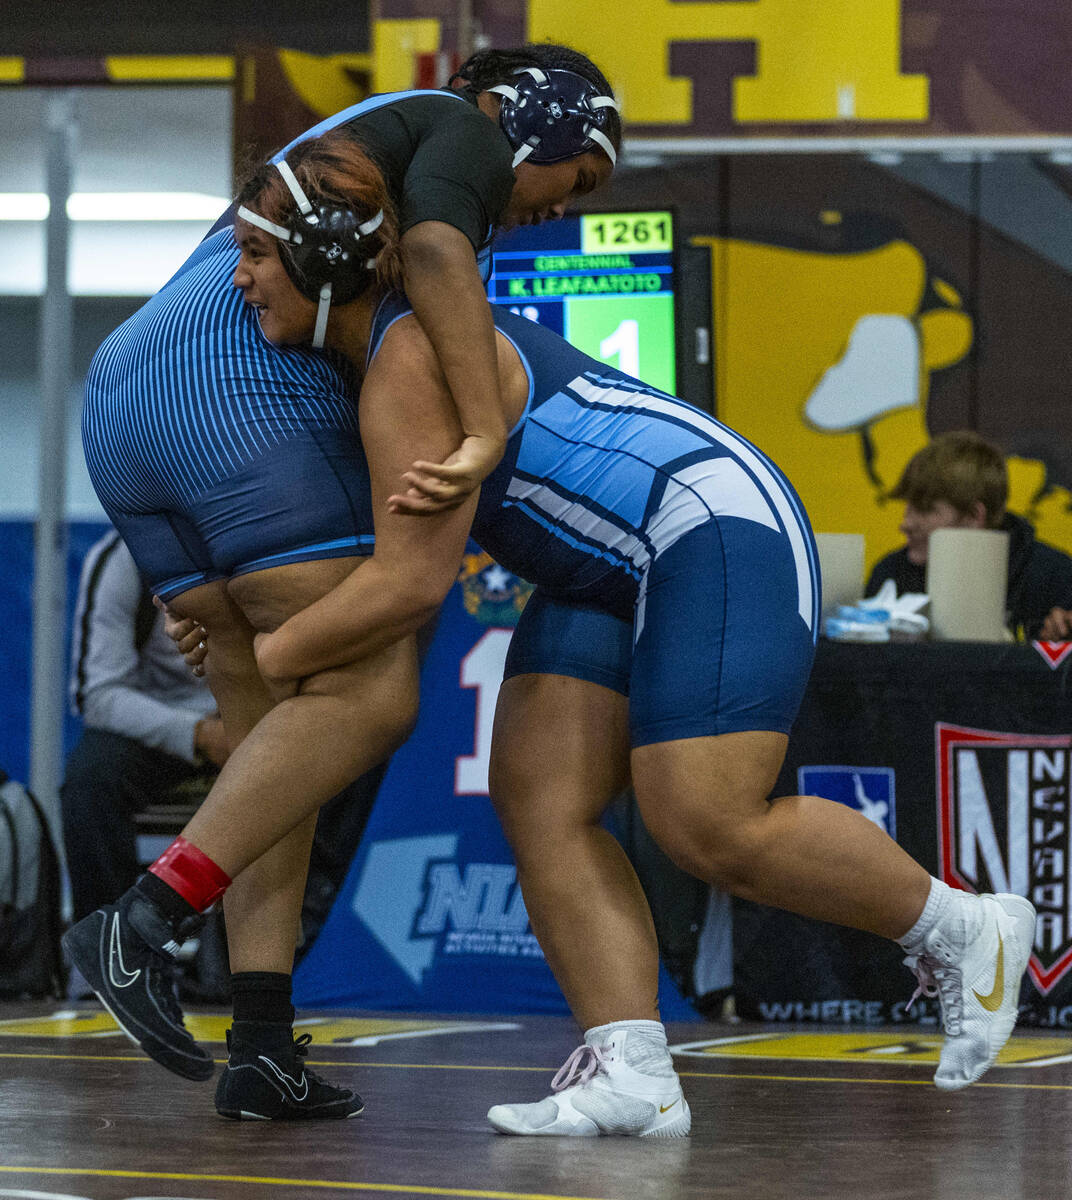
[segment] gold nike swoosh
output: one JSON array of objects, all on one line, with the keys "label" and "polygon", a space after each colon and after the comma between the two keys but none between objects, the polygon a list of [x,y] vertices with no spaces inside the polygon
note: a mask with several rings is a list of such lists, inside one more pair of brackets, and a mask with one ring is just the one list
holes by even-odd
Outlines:
[{"label": "gold nike swoosh", "polygon": [[665,1106],[660,1105],[660,1113],[664,1113],[667,1111],[680,1101],[676,1100],[669,1105]]},{"label": "gold nike swoosh", "polygon": [[996,963],[994,984],[990,993],[985,996],[976,991],[973,993],[984,1009],[990,1012],[996,1011],[1001,1005],[1004,998],[1004,976],[1003,943],[999,934],[999,945]]}]

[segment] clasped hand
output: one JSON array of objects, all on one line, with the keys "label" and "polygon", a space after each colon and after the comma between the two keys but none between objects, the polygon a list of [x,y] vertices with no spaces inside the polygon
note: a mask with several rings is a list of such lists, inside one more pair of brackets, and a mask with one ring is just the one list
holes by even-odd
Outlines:
[{"label": "clasped hand", "polygon": [[[185,662],[195,676],[202,677],[206,674],[206,660],[209,654],[209,633],[205,626],[193,619],[180,617],[172,612],[158,596],[153,596],[153,604],[164,613],[164,631],[182,654]],[[265,679],[265,685],[273,701],[278,702],[297,693],[300,681],[294,680],[278,682]],[[256,633],[253,640],[253,649],[255,658],[269,635],[264,633]]]},{"label": "clasped hand", "polygon": [[388,510],[393,513],[428,516],[456,509],[474,491],[501,460],[506,442],[482,435],[467,435],[459,447],[441,464],[418,460],[401,477],[407,491],[388,497]]}]

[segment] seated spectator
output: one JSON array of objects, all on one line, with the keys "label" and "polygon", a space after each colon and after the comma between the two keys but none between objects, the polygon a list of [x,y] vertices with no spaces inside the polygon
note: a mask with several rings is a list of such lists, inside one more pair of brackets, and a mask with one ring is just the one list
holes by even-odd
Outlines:
[{"label": "seated spectator", "polygon": [[[133,884],[140,870],[137,854],[135,816],[148,807],[173,801],[176,790],[190,784],[194,797],[204,793],[227,756],[227,742],[206,681],[193,675],[164,629],[164,614],[155,608],[127,548],[114,530],[93,545],[83,564],[74,624],[70,693],[73,706],[84,722],[82,735],[68,758],[60,794],[63,832],[75,922]],[[362,835],[385,767],[378,767],[360,779],[321,809],[314,841],[302,917],[300,956],[308,949],[328,913]]]},{"label": "seated spectator", "polygon": [[872,597],[886,580],[894,580],[898,594],[924,591],[930,532],[943,528],[996,529],[1009,533],[1009,558],[1006,623],[1017,635],[1030,639],[1061,640],[1072,636],[1072,557],[1038,540],[1029,521],[1006,510],[1008,487],[1006,464],[1001,450],[972,431],[957,431],[939,435],[911,458],[890,497],[905,501],[905,511],[900,527],[907,545],[881,559],[872,570],[864,594]]},{"label": "seated spectator", "polygon": [[211,692],[203,680],[193,677],[171,640],[163,632],[163,615],[157,611],[120,536],[112,530],[89,550],[83,566],[75,615],[70,690],[72,706],[84,721],[83,733],[67,761],[60,797],[67,866],[72,888],[73,918],[77,921],[134,882],[139,873],[134,816],[151,805],[165,803],[179,785],[219,769],[227,758],[227,743]]}]

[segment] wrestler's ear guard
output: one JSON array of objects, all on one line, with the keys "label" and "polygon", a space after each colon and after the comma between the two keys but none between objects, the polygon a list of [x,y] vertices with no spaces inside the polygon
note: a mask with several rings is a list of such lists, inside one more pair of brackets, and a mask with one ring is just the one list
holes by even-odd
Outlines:
[{"label": "wrestler's ear guard", "polygon": [[346,206],[332,203],[312,204],[285,159],[275,164],[296,202],[298,212],[286,226],[270,221],[242,205],[238,210],[238,217],[288,244],[280,249],[280,258],[289,276],[301,294],[318,304],[313,341],[314,348],[323,348],[330,305],[346,303],[360,296],[373,283],[377,256],[369,256],[369,247],[363,243],[380,227],[384,218],[383,209],[364,220]]},{"label": "wrestler's ear guard", "polygon": [[498,84],[486,90],[503,96],[498,122],[515,150],[513,167],[527,159],[533,163],[546,164],[567,160],[597,148],[602,149],[615,165],[617,152],[604,131],[608,118],[607,109],[620,110],[614,97],[602,93],[585,77],[568,70],[525,67],[515,73],[513,84]]}]

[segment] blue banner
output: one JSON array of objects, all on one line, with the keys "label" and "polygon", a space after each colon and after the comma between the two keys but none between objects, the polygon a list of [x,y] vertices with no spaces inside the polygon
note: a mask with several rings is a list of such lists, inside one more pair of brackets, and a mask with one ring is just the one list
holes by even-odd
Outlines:
[{"label": "blue banner", "polygon": [[[0,617],[3,621],[4,635],[0,649],[0,766],[13,778],[26,783],[29,777],[30,705],[32,670],[34,553],[34,526],[31,521],[1,520],[0,525]],[[67,580],[67,598],[65,632],[65,664],[69,663],[72,620],[82,562],[90,547],[109,527],[102,522],[73,522],[68,525]],[[70,752],[80,732],[80,720],[67,712],[64,728],[64,752]],[[55,682],[67,695],[65,679]]]}]

